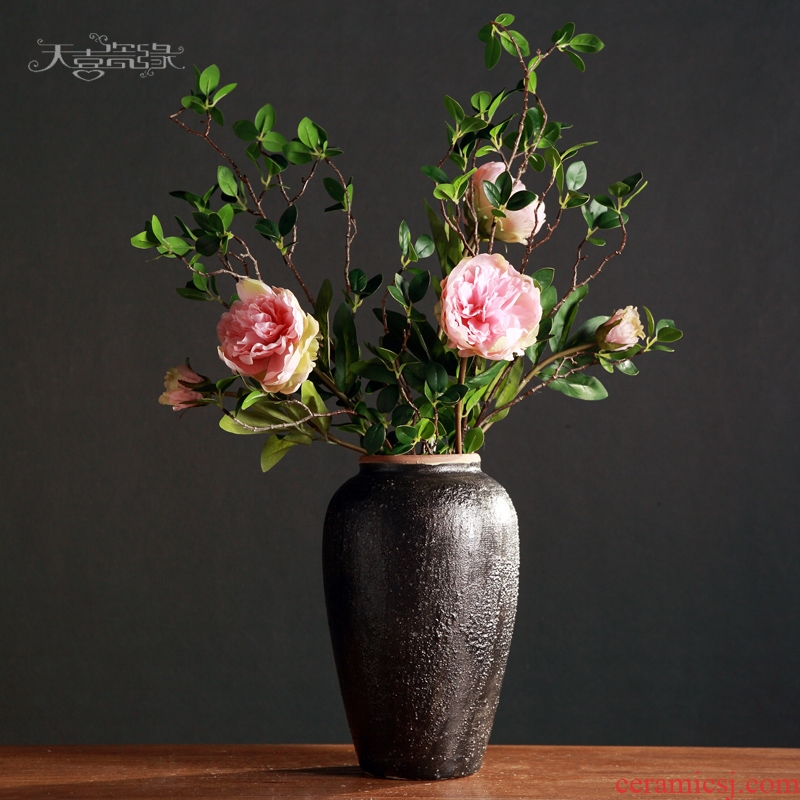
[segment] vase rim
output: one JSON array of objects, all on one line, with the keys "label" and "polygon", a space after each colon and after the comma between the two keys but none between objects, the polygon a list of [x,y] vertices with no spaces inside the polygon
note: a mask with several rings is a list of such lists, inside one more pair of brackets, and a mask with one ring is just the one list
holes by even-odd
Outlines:
[{"label": "vase rim", "polygon": [[481,460],[479,454],[472,453],[468,454],[437,454],[433,455],[425,454],[389,455],[364,455],[359,458],[359,464],[388,464],[409,465],[414,464],[425,465],[448,464],[480,464]]}]

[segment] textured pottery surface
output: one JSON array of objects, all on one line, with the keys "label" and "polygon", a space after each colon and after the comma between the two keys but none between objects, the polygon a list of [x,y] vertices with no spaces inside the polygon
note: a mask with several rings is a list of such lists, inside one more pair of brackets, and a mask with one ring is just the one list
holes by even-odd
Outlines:
[{"label": "textured pottery surface", "polygon": [[326,516],[323,543],[323,570],[329,623],[340,685],[351,732],[362,769],[376,776],[430,780],[468,775],[480,768],[491,730],[507,659],[516,609],[519,559],[517,515],[504,488],[480,470],[480,463],[393,463],[390,457],[361,464],[360,473],[342,486],[332,499]]}]

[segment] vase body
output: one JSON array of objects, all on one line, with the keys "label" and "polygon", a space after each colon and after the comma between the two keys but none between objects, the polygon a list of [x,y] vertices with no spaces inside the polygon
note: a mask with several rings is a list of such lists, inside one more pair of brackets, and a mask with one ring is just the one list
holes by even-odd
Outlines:
[{"label": "vase body", "polygon": [[513,505],[503,487],[481,471],[478,456],[432,457],[364,457],[358,474],[345,483],[332,498],[326,517],[323,540],[323,571],[329,626],[341,691],[354,744],[363,770],[380,777],[429,780],[467,776],[480,768],[490,734],[506,664],[516,610],[519,561],[518,524]]}]

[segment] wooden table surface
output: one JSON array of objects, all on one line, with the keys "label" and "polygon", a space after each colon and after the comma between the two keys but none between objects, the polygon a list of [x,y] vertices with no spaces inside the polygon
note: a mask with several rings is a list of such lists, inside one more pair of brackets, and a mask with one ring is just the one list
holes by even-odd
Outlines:
[{"label": "wooden table surface", "polygon": [[800,799],[800,749],[758,749],[658,747],[490,746],[482,769],[472,777],[436,782],[380,780],[361,774],[351,745],[179,745],[175,746],[0,747],[0,800],[43,798],[308,798],[519,798],[590,800],[636,796],[690,795],[723,798],[794,794]]}]

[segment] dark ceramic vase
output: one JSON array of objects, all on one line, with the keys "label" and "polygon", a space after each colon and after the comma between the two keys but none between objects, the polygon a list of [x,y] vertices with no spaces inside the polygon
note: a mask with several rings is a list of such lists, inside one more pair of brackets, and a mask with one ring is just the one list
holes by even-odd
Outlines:
[{"label": "dark ceramic vase", "polygon": [[377,777],[429,780],[462,777],[480,769],[490,735],[509,650],[517,602],[519,547],[517,516],[505,489],[481,471],[479,456],[362,457],[359,472],[336,492],[326,514],[323,542],[323,570],[329,626],[342,695],[353,740],[362,770]]}]

